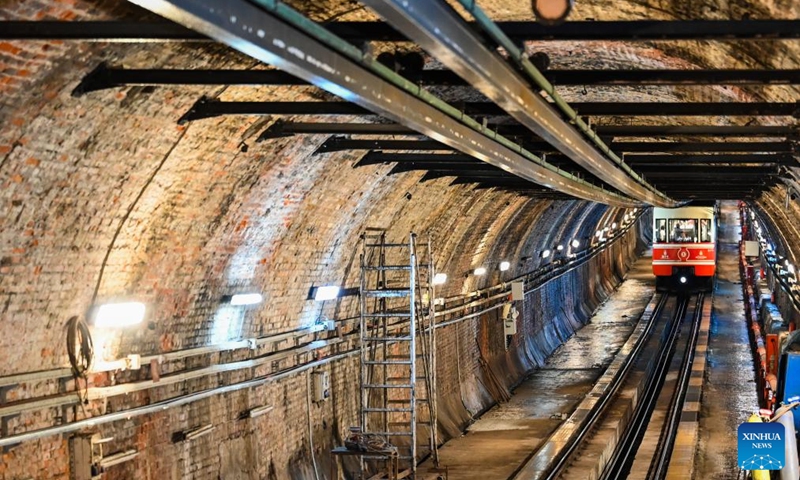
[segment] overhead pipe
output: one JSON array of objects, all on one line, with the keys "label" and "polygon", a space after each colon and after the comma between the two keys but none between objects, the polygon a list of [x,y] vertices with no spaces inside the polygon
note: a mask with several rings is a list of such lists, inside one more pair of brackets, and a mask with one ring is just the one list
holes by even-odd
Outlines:
[{"label": "overhead pipe", "polygon": [[211,0],[130,0],[131,2],[205,34],[246,54],[282,69],[345,99],[377,113],[472,156],[534,183],[583,199],[618,206],[638,206],[641,201],[602,189],[551,165],[504,137],[491,130],[364,54],[357,48],[277,0],[254,0],[258,7],[243,0],[233,0],[222,3]]},{"label": "overhead pipe", "polygon": [[675,207],[681,204],[661,193],[634,172],[617,157],[557,94],[549,83],[494,24],[478,8],[473,1],[460,0],[476,17],[481,25],[506,48],[515,55],[526,73],[548,87],[555,102],[581,130],[596,142],[606,156],[593,147],[576,129],[571,126],[502,59],[494,52],[490,51],[464,20],[446,3],[438,1],[410,2],[403,0],[364,0],[368,5],[399,31],[418,44],[506,111],[514,118],[590,172],[626,195],[645,203],[663,207]]}]

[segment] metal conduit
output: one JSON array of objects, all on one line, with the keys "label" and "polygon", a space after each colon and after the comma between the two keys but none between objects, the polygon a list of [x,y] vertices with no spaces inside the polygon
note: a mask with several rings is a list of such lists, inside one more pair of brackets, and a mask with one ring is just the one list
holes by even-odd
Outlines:
[{"label": "metal conduit", "polygon": [[393,120],[472,156],[532,182],[579,198],[617,206],[639,206],[639,201],[602,189],[550,165],[518,145],[488,129],[444,102],[364,55],[361,51],[285,5],[274,0],[256,0],[259,7],[242,0],[232,0],[221,4],[211,0],[130,0],[131,2],[205,34],[246,54],[282,69],[334,94]]},{"label": "metal conduit", "polygon": [[[623,193],[642,202],[663,207],[674,207],[680,204],[662,194],[639,177],[617,157],[607,158],[585,140],[579,131],[573,128],[500,57],[488,49],[462,18],[448,5],[440,1],[410,2],[403,0],[364,0],[368,5],[401,32],[417,43],[502,108],[513,117],[587,170]],[[523,69],[538,81],[545,82],[553,93],[552,85],[525,59]],[[576,125],[577,115],[557,94],[554,99]],[[584,130],[597,142],[598,138],[587,125],[578,119]],[[608,156],[609,148],[601,142],[602,147]]]}]

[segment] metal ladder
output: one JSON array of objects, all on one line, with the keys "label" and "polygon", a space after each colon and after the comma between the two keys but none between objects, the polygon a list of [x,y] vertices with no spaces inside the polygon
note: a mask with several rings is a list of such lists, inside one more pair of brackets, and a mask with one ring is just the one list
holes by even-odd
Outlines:
[{"label": "metal ladder", "polygon": [[[364,433],[381,435],[398,448],[401,471],[399,478],[416,478],[418,460],[431,454],[438,467],[438,442],[435,397],[435,329],[432,252],[429,241],[421,248],[425,258],[421,263],[415,234],[411,233],[407,242],[388,244],[384,230],[368,230],[362,237],[360,300],[361,389],[361,429]],[[362,475],[376,471],[376,466],[362,459]],[[424,382],[424,394],[420,395],[418,381]],[[424,427],[425,435],[421,439],[417,427]]]}]

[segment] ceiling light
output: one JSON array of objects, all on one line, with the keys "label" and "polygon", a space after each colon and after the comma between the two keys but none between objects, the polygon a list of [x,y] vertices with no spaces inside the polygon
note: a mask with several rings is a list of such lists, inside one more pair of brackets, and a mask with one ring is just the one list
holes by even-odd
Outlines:
[{"label": "ceiling light", "polygon": [[479,267],[474,270],[474,275],[479,276],[486,274],[486,270],[487,271],[485,267]]},{"label": "ceiling light", "polygon": [[236,306],[251,305],[261,303],[263,300],[263,296],[258,293],[248,293],[246,294],[237,294],[233,295],[230,299],[230,305]]},{"label": "ceiling light", "polygon": [[94,317],[94,325],[97,327],[106,328],[123,327],[137,324],[143,321],[145,313],[145,304],[138,302],[126,302],[124,303],[110,303],[99,306]]},{"label": "ceiling light", "polygon": [[316,301],[324,301],[334,299],[338,297],[340,290],[340,286],[321,286],[316,288],[314,299]]},{"label": "ceiling light", "polygon": [[571,243],[572,248],[578,248],[580,245],[580,241],[576,239],[573,239]]},{"label": "ceiling light", "polygon": [[447,274],[445,273],[436,273],[433,280],[433,285],[440,285],[444,284],[447,280]]},{"label": "ceiling light", "polygon": [[500,271],[506,271],[510,269],[510,262],[506,261],[502,261],[499,266]]},{"label": "ceiling light", "polygon": [[537,21],[546,25],[556,25],[564,21],[571,11],[574,0],[532,0],[532,9]]}]

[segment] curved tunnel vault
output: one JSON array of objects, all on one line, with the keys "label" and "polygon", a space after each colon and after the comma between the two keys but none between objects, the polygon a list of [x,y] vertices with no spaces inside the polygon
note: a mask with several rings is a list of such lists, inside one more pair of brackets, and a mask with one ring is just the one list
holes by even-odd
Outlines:
[{"label": "curved tunnel vault", "polygon": [[[205,44],[125,44],[1,41],[0,118],[0,347],[0,377],[67,366],[63,322],[101,302],[134,298],[148,305],[144,328],[95,333],[97,358],[110,361],[129,354],[155,355],[224,342],[288,332],[314,324],[321,317],[343,320],[358,314],[352,297],[324,305],[308,300],[310,288],[321,285],[358,286],[358,236],[368,227],[386,228],[390,237],[399,239],[413,231],[434,242],[437,269],[449,275],[441,296],[459,296],[507,279],[496,269],[501,261],[511,262],[509,277],[533,270],[542,264],[541,252],[579,239],[582,248],[594,240],[596,231],[619,222],[628,211],[582,201],[541,199],[498,189],[478,189],[443,178],[421,182],[421,171],[390,175],[391,165],[354,167],[365,151],[314,154],[327,135],[299,135],[256,142],[256,136],[277,117],[227,116],[177,125],[177,120],[203,95],[221,100],[314,100],[331,98],[313,87],[166,87],[130,86],[73,97],[70,92],[100,61],[132,68],[263,68],[253,60],[221,46]],[[198,478],[211,478],[223,470],[233,478],[312,478],[307,433],[295,427],[306,420],[305,381],[294,379],[197,403],[182,410],[106,426],[105,431],[149,454],[126,473],[164,478],[190,478],[190,459],[197,458]],[[479,375],[469,381],[465,372],[480,372],[481,347],[493,352],[489,364],[510,383],[538,364],[591,314],[592,309],[613,289],[646,235],[637,225],[623,242],[538,293],[514,356],[500,352],[485,320],[455,327],[442,340],[443,359],[464,370],[443,375],[444,431],[451,435],[494,400]],[[592,44],[577,42],[528,42],[527,51],[548,53],[554,68],[798,68],[797,42],[696,41],[631,43],[610,41]],[[800,4],[790,1],[704,1],[700,2],[578,1],[573,19],[799,18]],[[558,87],[567,101],[796,101],[797,88],[785,85],[737,87]],[[0,3],[0,14],[5,20],[150,18],[149,14],[123,3],[98,0],[53,1]],[[348,425],[356,424],[357,388],[351,381],[358,369],[352,361],[330,364],[336,401],[316,414],[313,434],[319,460]],[[25,413],[9,421],[2,436],[164,399],[179,392],[162,387],[87,405],[88,412],[47,410]],[[4,455],[0,478],[21,478],[25,459],[40,451],[52,452],[53,461],[40,466],[35,478],[61,478],[66,470],[66,443],[58,436],[20,445]],[[800,219],[800,207],[794,198],[784,207],[784,187],[774,187],[756,200],[785,237],[785,247],[795,264],[800,233],[793,225]],[[216,424],[217,451],[202,455],[200,446],[176,447],[158,433],[164,425],[179,431],[202,423]],[[3,401],[16,402],[75,390],[72,382],[34,382],[8,389]],[[493,20],[531,20],[529,2],[481,1]],[[676,117],[670,124],[785,124],[778,117]],[[241,427],[227,417],[265,400],[281,412],[253,426]],[[245,349],[169,364],[177,371],[250,358]],[[346,2],[291,2],[316,21],[353,8]],[[223,295],[261,291],[265,302],[244,311],[220,308]],[[188,392],[247,378],[243,372],[230,372],[223,378],[196,378],[181,388]],[[91,384],[101,386],[145,380],[130,372],[95,374]],[[481,99],[473,92],[455,88],[440,92],[444,98]],[[169,449],[179,461],[167,466],[159,463],[157,449]],[[336,20],[371,19],[365,10],[354,10]],[[575,310],[555,321],[560,304],[573,305]],[[339,353],[335,344],[303,359]],[[291,363],[257,369],[254,376],[289,367]],[[484,278],[468,274],[479,265],[490,269]],[[641,117],[638,124],[658,124],[664,117]],[[627,125],[631,118],[606,118],[607,124]],[[278,444],[264,432],[280,432]]]}]

